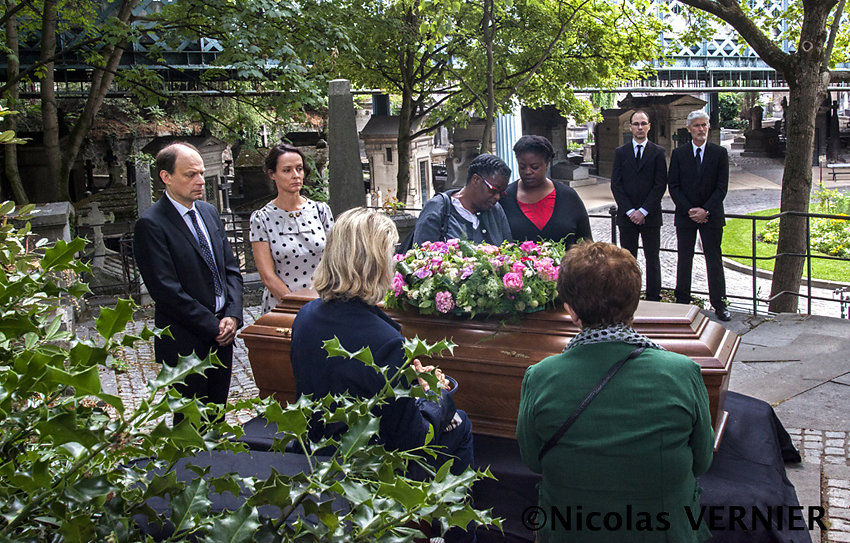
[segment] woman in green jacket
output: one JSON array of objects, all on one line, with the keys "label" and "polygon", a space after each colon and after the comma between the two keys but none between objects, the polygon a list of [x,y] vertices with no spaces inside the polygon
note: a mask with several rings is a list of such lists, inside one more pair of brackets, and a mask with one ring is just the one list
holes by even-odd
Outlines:
[{"label": "woman in green jacket", "polygon": [[[629,252],[605,242],[580,244],[567,252],[561,264],[557,290],[568,312],[581,331],[559,355],[549,357],[528,368],[523,381],[516,434],[524,463],[535,472],[541,473],[537,541],[624,542],[700,542],[711,537],[706,525],[700,523],[700,488],[696,479],[711,465],[714,435],[711,423],[707,393],[697,364],[687,357],[667,351],[630,327],[640,298],[641,276],[638,264]],[[646,349],[635,358],[627,361],[556,443],[540,458],[541,450],[614,363],[628,356],[638,346]]]}]

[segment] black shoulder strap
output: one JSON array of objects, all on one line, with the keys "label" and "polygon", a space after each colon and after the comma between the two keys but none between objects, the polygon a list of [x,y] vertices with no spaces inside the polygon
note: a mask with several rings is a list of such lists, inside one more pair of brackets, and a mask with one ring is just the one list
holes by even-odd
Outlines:
[{"label": "black shoulder strap", "polygon": [[559,429],[543,446],[538,456],[539,461],[553,448],[578,417],[601,391],[608,382],[621,368],[627,361],[637,357],[646,349],[643,347],[637,347],[628,355],[611,366],[608,371],[593,389],[592,389]]},{"label": "black shoulder strap", "polygon": [[444,201],[444,204],[442,208],[441,218],[440,235],[440,241],[447,241],[449,217],[451,210],[452,204],[451,200],[451,196],[447,195],[444,193],[440,193],[440,194]]}]

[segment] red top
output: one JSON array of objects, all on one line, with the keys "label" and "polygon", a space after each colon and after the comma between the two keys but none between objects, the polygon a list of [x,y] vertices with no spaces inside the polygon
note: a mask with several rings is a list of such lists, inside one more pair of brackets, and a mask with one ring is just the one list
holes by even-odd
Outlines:
[{"label": "red top", "polygon": [[542,230],[551,217],[554,211],[556,196],[556,190],[552,191],[536,203],[526,203],[522,202],[517,199],[517,202],[524,215],[536,226],[538,230]]}]

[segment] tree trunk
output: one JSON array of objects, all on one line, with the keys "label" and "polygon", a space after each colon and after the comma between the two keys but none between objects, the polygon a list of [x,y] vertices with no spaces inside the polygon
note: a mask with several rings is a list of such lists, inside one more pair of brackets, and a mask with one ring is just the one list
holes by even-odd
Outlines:
[{"label": "tree trunk", "polygon": [[399,114],[398,141],[397,199],[401,204],[406,205],[410,178],[410,148],[415,106],[413,98],[413,86],[408,77],[414,72],[414,66],[412,60],[416,53],[407,51],[404,57],[405,67],[403,74],[402,102]]},{"label": "tree trunk", "polygon": [[[817,111],[825,96],[829,72],[821,73],[819,63],[798,63],[793,79],[789,78],[790,91],[787,115],[789,128],[786,149],[785,166],[782,183],[781,212],[795,211],[808,213],[812,180],[812,160],[815,120]],[[783,215],[780,220],[777,256],[771,287],[771,301],[768,308],[773,312],[796,312],[798,308],[798,298],[795,294],[799,291],[805,261],[803,257],[790,255],[803,255],[807,253],[806,217]]]},{"label": "tree trunk", "polygon": [[[92,80],[88,97],[82,113],[72,129],[63,147],[60,176],[64,187],[68,187],[71,171],[85,139],[104,100],[113,80],[121,58],[126,47],[126,43],[105,46],[103,53],[105,61],[104,67],[98,67],[93,71]],[[120,22],[126,24],[139,0],[124,0],[122,4],[117,17]]]},{"label": "tree trunk", "polygon": [[49,177],[45,192],[43,196],[46,201],[60,201],[69,199],[67,181],[62,179],[61,174],[62,153],[59,143],[59,133],[58,110],[55,93],[54,76],[54,63],[51,59],[55,53],[56,48],[57,0],[45,0],[42,24],[42,36],[41,59],[44,63],[45,74],[40,82],[41,106],[42,113],[44,157]]},{"label": "tree trunk", "polygon": [[486,53],[487,64],[486,73],[487,99],[485,118],[485,122],[479,152],[484,153],[491,153],[490,143],[494,127],[495,109],[494,68],[494,59],[493,48],[494,32],[492,14],[493,4],[493,0],[484,0],[483,13],[482,32]]},{"label": "tree trunk", "polygon": [[[11,188],[14,201],[19,205],[26,205],[29,201],[22,183],[18,167],[17,152],[17,144],[9,144],[4,146],[5,162],[5,174]],[[19,59],[19,45],[17,29],[17,18],[13,16],[6,20],[6,40],[8,49],[7,62],[8,66],[7,73],[8,81],[12,82],[17,80],[20,68]],[[11,84],[6,95],[8,106],[14,110],[17,106],[19,86],[16,82]],[[16,130],[17,123],[13,114],[5,117],[5,130]],[[6,12],[10,13],[15,7],[15,0],[5,0]]]}]

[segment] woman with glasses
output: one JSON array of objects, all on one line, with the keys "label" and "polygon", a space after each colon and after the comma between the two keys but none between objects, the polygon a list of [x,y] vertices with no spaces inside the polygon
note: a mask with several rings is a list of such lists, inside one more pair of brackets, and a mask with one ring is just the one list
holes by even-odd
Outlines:
[{"label": "woman with glasses", "polygon": [[517,242],[528,241],[549,240],[564,241],[568,246],[582,239],[592,241],[589,219],[585,206],[574,189],[562,183],[554,181],[547,177],[548,167],[554,155],[552,144],[544,136],[526,135],[519,139],[513,148],[519,168],[520,180],[508,186],[502,204],[508,219],[513,237]]},{"label": "woman with glasses", "polygon": [[324,251],[327,232],[333,224],[333,216],[327,204],[310,200],[300,194],[304,179],[310,174],[302,152],[294,146],[283,144],[270,148],[264,163],[266,172],[277,188],[277,197],[250,216],[250,237],[254,257],[260,277],[265,287],[262,300],[262,312],[267,313],[289,292],[311,286],[312,277]]},{"label": "woman with glasses", "polygon": [[501,158],[488,154],[482,154],[475,158],[469,165],[466,184],[463,188],[451,190],[437,195],[425,204],[416,223],[413,240],[414,244],[420,245],[426,241],[445,241],[449,239],[465,239],[478,243],[486,242],[498,246],[504,241],[512,241],[511,231],[504,211],[499,203],[509,182],[511,171]]}]

